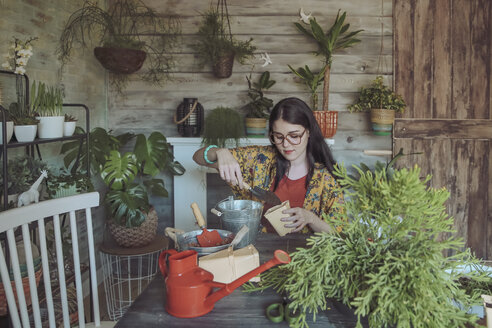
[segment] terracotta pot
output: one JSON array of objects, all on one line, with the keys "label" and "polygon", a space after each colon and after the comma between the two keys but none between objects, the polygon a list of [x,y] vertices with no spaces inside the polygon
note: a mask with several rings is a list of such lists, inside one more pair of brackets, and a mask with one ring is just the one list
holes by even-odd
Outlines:
[{"label": "terracotta pot", "polygon": [[110,71],[114,73],[125,74],[130,74],[135,72],[139,70],[142,66],[146,58],[146,52],[141,50],[124,48],[116,48],[96,47],[94,50],[94,54],[103,67]]},{"label": "terracotta pot", "polygon": [[313,113],[323,134],[324,138],[332,138],[336,134],[338,119],[338,111],[313,111]]}]

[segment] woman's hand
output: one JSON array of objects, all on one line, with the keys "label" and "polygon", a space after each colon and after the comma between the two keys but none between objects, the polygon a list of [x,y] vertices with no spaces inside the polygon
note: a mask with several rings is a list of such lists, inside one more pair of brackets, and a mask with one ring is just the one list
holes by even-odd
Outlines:
[{"label": "woman's hand", "polygon": [[283,211],[281,213],[291,215],[288,217],[282,218],[281,221],[288,223],[284,225],[287,228],[293,228],[292,232],[297,232],[301,230],[308,224],[312,224],[316,220],[320,219],[313,213],[303,208],[297,207],[295,208],[291,208]]},{"label": "woman's hand", "polygon": [[216,150],[217,162],[217,169],[219,172],[221,178],[225,181],[229,183],[234,186],[239,185],[240,188],[244,188],[242,182],[243,180],[240,167],[238,162],[227,148],[221,148]]},{"label": "woman's hand", "polygon": [[331,232],[332,230],[331,226],[312,212],[302,208],[297,207],[288,209],[282,211],[283,214],[287,214],[292,216],[286,217],[280,220],[288,223],[284,225],[287,228],[293,228],[290,233],[301,231],[307,224],[315,232]]}]

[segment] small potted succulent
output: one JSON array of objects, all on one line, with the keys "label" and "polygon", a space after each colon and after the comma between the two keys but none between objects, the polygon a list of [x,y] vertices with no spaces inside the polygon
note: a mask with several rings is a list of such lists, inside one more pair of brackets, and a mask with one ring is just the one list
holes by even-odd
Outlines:
[{"label": "small potted succulent", "polygon": [[378,75],[371,83],[368,87],[362,87],[358,98],[355,103],[349,106],[348,108],[350,112],[365,112],[370,111],[373,131],[375,135],[390,135],[392,130],[395,114],[395,112],[402,113],[406,109],[406,104],[402,96],[396,93],[389,87],[384,84],[382,75]]},{"label": "small potted succulent", "polygon": [[66,137],[71,136],[74,134],[76,126],[76,124],[78,120],[74,116],[67,114],[65,114],[64,119],[64,123],[63,136]]}]

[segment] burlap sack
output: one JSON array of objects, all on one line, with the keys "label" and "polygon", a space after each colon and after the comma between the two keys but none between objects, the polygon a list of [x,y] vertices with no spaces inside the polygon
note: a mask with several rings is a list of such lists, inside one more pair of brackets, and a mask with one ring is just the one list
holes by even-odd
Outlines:
[{"label": "burlap sack", "polygon": [[291,208],[288,200],[281,204],[273,207],[266,211],[265,215],[266,219],[270,222],[276,231],[280,236],[284,236],[292,230],[292,228],[287,228],[283,226],[286,224],[289,222],[284,222],[279,219],[289,216],[282,213],[282,211]]}]

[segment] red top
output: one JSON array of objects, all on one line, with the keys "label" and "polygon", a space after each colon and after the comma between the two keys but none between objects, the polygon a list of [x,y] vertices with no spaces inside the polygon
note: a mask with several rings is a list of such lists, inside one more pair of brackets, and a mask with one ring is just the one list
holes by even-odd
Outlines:
[{"label": "red top", "polygon": [[[274,192],[279,198],[283,202],[289,200],[290,208],[299,207],[303,207],[305,196],[307,191],[307,187],[305,185],[307,175],[297,180],[291,180],[285,174],[278,186],[276,191]],[[267,219],[262,216],[261,224],[266,228],[267,232],[275,232],[275,229],[271,225]],[[267,211],[271,206],[265,203],[264,211],[263,213]],[[273,183],[271,189],[273,192]]]}]

